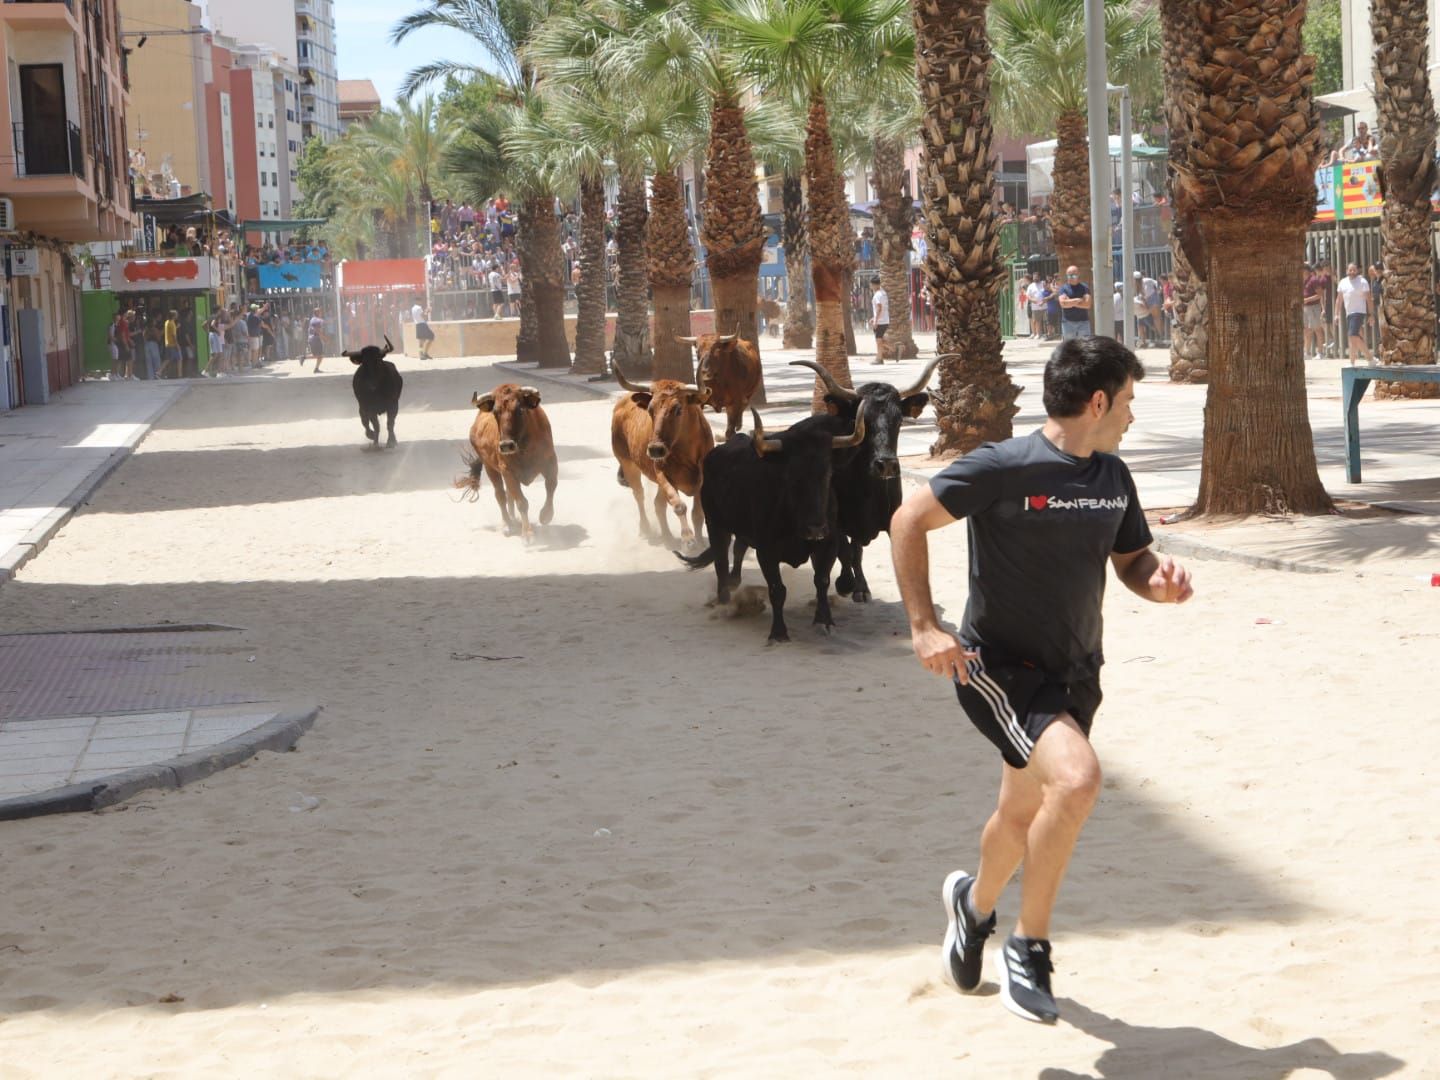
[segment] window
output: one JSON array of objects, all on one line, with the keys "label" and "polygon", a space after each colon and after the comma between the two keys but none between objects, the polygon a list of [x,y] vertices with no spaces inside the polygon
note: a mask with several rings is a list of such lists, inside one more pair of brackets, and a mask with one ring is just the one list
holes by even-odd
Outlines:
[{"label": "window", "polygon": [[278,178],[275,172],[270,173],[271,182],[271,186],[278,188]]},{"label": "window", "polygon": [[290,92],[293,88],[292,82],[288,77],[284,81],[284,87],[285,91]]},{"label": "window", "polygon": [[259,175],[260,181],[260,186],[265,187],[267,186],[267,173],[262,171]]},{"label": "window", "polygon": [[293,123],[296,119],[294,110],[287,108],[286,112],[287,120]]},{"label": "window", "polygon": [[274,126],[274,118],[273,114],[268,117],[268,127],[273,130]]}]

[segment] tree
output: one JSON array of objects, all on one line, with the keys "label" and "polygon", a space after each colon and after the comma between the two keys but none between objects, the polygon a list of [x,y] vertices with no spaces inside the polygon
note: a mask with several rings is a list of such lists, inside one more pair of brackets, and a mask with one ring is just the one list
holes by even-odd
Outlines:
[{"label": "tree", "polygon": [[[908,31],[903,31],[904,0],[743,0],[717,19],[731,34],[742,65],[762,92],[787,92],[805,100],[807,111],[804,165],[808,206],[807,235],[816,309],[816,361],[843,386],[852,386],[845,342],[845,319],[849,296],[847,281],[855,262],[848,203],[832,137],[827,97],[840,79],[854,74],[856,65],[875,66],[912,61],[900,45]],[[826,387],[817,375],[813,402],[820,409]]]},{"label": "tree", "polygon": [[[1188,110],[1193,107],[1192,86],[1186,65],[1194,60],[1198,47],[1194,0],[1160,0],[1162,16],[1164,103],[1169,149],[1167,169],[1167,186],[1174,206],[1174,178],[1185,153]],[[1208,334],[1206,325],[1207,297],[1204,283],[1189,262],[1182,239],[1183,220],[1177,215],[1172,217],[1171,235],[1174,324],[1171,340],[1170,379],[1178,383],[1204,383],[1208,377]]]},{"label": "tree", "polygon": [[1323,151],[1312,87],[1314,60],[1303,52],[1300,28],[1305,6],[1290,0],[1211,0],[1194,8],[1195,62],[1190,68],[1194,83],[1181,160],[1175,175],[1176,211],[1187,224],[1181,234],[1188,258],[1208,286],[1210,360],[1199,493],[1193,514],[1317,513],[1334,509],[1319,479],[1305,391],[1300,277],[1305,235],[1316,205],[1314,175]]},{"label": "tree", "polygon": [[494,70],[458,60],[438,59],[408,72],[400,87],[406,97],[435,80],[461,79],[479,83],[481,96],[494,104],[491,110],[472,113],[446,158],[467,195],[479,202],[502,190],[514,194],[517,211],[516,246],[522,269],[521,323],[517,343],[517,359],[536,361],[540,366],[567,367],[571,356],[564,332],[564,279],[555,206],[554,175],[526,167],[506,145],[506,132],[522,121],[536,122],[544,108],[537,73],[521,54],[536,32],[555,9],[550,0],[427,0],[422,7],[401,19],[391,31],[391,43],[398,44],[415,31],[431,27],[450,31],[479,49]]},{"label": "tree", "polygon": [[[1094,281],[1092,262],[1086,110],[1085,0],[991,0],[989,20],[990,43],[994,51],[994,97],[997,116],[1009,131],[1056,132],[1057,143],[1053,165],[1052,228],[1061,267],[1077,265],[1082,279],[1097,290],[1111,283]],[[1105,34],[1111,83],[1131,85],[1132,97],[1143,101],[1156,95],[1160,41],[1159,21],[1153,8],[1136,0],[1105,0]]]},{"label": "tree", "polygon": [[913,13],[919,86],[924,117],[921,129],[924,151],[921,188],[927,225],[926,273],[937,318],[938,353],[950,356],[941,363],[939,385],[932,393],[939,433],[931,454],[968,452],[982,443],[1010,437],[1020,388],[1011,382],[1003,362],[998,297],[1005,275],[1000,260],[992,148],[993,133],[989,106],[991,57],[986,24],[986,0],[915,0]]},{"label": "tree", "polygon": [[[1434,364],[1436,304],[1432,278],[1431,198],[1437,183],[1435,156],[1437,121],[1427,68],[1429,23],[1426,0],[1373,0],[1371,11],[1372,36],[1375,43],[1374,87],[1380,137],[1380,179],[1384,200],[1382,215],[1383,300],[1381,306],[1381,358],[1387,364]],[[1435,397],[1440,394],[1437,384],[1382,382],[1376,386],[1377,396]]]}]

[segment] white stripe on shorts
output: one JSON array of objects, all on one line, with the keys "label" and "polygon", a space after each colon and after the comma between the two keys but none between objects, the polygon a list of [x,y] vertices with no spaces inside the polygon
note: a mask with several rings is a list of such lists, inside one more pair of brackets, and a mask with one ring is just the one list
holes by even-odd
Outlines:
[{"label": "white stripe on shorts", "polygon": [[1004,691],[985,671],[978,659],[967,661],[967,670],[971,687],[989,704],[997,721],[1019,756],[1027,763],[1034,743],[1020,725]]}]

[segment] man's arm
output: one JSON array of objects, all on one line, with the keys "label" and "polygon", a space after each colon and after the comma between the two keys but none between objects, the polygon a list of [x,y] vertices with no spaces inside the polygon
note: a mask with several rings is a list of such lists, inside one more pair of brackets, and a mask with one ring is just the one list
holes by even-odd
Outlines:
[{"label": "man's arm", "polygon": [[1159,558],[1148,546],[1137,551],[1124,554],[1112,553],[1111,560],[1117,575],[1124,585],[1138,596],[1156,603],[1185,603],[1193,594],[1190,572],[1168,555]]},{"label": "man's arm", "polygon": [[975,657],[975,653],[964,649],[958,639],[941,627],[934,606],[929,582],[928,533],[954,523],[955,519],[936,498],[927,485],[912,494],[893,515],[890,527],[891,548],[897,581],[910,623],[913,648],[922,665],[933,674],[968,682],[966,661]]}]

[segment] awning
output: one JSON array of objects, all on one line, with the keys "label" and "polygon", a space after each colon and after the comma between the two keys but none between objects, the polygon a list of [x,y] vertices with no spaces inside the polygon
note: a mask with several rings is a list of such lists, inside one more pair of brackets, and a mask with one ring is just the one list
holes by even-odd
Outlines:
[{"label": "awning", "polygon": [[240,222],[239,230],[243,232],[291,232],[306,228],[327,225],[328,219],[318,219],[279,219],[245,220]]},{"label": "awning", "polygon": [[160,199],[137,197],[134,201],[133,207],[136,213],[151,216],[159,226],[198,224],[208,222],[212,217],[217,225],[228,228],[232,222],[226,209],[213,210],[210,196],[202,192],[192,195],[174,199]]},{"label": "awning", "polygon": [[1315,100],[1321,110],[1322,118],[1341,117],[1357,113],[1375,113],[1375,106],[1371,90],[1367,87],[1362,86],[1357,88],[1343,90],[1317,96]]}]

